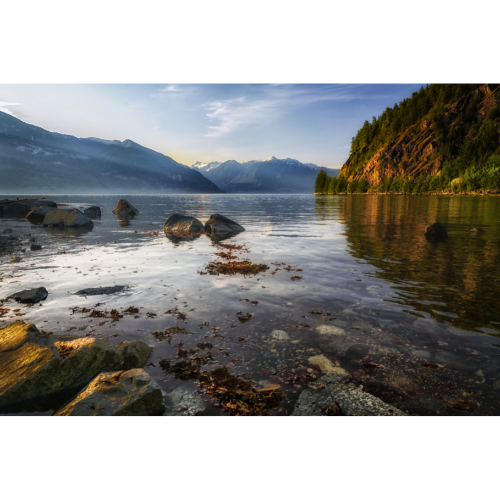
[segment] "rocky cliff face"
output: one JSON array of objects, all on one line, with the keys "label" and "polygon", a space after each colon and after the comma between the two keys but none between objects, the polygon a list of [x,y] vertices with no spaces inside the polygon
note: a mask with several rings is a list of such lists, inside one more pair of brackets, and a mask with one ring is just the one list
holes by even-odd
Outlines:
[{"label": "rocky cliff face", "polygon": [[[442,168],[444,161],[452,158],[447,158],[440,152],[437,137],[439,131],[448,131],[452,127],[459,132],[468,124],[464,119],[464,112],[470,95],[462,98],[444,108],[444,112],[438,122],[439,129],[428,120],[424,120],[410,127],[393,140],[377,151],[364,167],[356,173],[352,170],[352,154],[343,166],[339,175],[350,181],[354,179],[366,179],[371,186],[376,186],[385,178],[390,177],[417,178],[421,176],[436,175]],[[480,87],[471,93],[479,99],[473,114],[469,119],[476,120],[480,117],[484,119],[494,108],[500,104],[500,85],[487,84]],[[460,147],[464,137],[455,140],[456,149]],[[498,131],[500,125],[496,119],[496,126]]]}]

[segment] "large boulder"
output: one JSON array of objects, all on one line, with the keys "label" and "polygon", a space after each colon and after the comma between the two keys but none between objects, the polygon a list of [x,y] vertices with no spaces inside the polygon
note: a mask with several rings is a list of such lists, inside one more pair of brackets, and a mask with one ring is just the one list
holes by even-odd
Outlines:
[{"label": "large boulder", "polygon": [[96,206],[92,206],[84,210],[84,215],[90,218],[100,218],[101,216],[101,211],[100,207]]},{"label": "large boulder", "polygon": [[45,217],[49,212],[54,210],[54,208],[53,207],[45,206],[41,206],[39,207],[34,207],[26,216],[26,217],[29,221],[34,222],[43,221]]},{"label": "large boulder", "polygon": [[55,209],[46,214],[43,220],[43,224],[44,226],[73,227],[93,226],[93,222],[78,209]]},{"label": "large boulder", "polygon": [[447,237],[448,233],[446,228],[441,222],[436,222],[427,226],[423,234],[429,239],[434,240],[443,239]]},{"label": "large boulder", "polygon": [[351,382],[352,376],[346,371],[334,371],[320,378],[317,383],[316,388],[307,388],[300,395],[292,415],[299,416],[343,415],[348,416],[366,415],[377,416],[407,416],[404,412],[363,391]]},{"label": "large boulder", "polygon": [[32,209],[30,205],[20,202],[15,202],[5,205],[4,206],[3,213],[4,217],[26,217],[31,210]]},{"label": "large boulder", "polygon": [[204,230],[203,224],[197,219],[193,217],[177,214],[173,214],[166,220],[163,227],[165,233],[174,233],[180,235],[190,233],[198,233]]},{"label": "large boulder", "polygon": [[29,289],[17,292],[8,297],[17,301],[21,303],[30,303],[32,304],[44,300],[48,297],[48,292],[45,287],[41,287],[37,288]]},{"label": "large boulder", "polygon": [[220,214],[216,213],[211,215],[210,219],[205,223],[205,229],[206,233],[215,237],[233,235],[245,231],[243,227],[234,221]]},{"label": "large boulder", "polygon": [[56,412],[54,416],[142,416],[161,415],[166,412],[161,389],[151,377],[142,369],[133,369],[128,371],[122,371],[111,373],[101,373],[70,402]]},{"label": "large boulder", "polygon": [[143,367],[153,350],[141,341],[123,342],[111,347],[107,338],[78,338],[67,336],[44,335],[35,326],[21,322],[16,322],[0,330],[0,412],[17,411],[44,411],[58,407],[79,391],[100,373],[121,370],[127,370]]},{"label": "large boulder", "polygon": [[123,217],[132,217],[140,213],[141,212],[134,207],[133,207],[131,203],[124,199],[120,199],[115,210],[113,210],[113,213],[118,216]]}]

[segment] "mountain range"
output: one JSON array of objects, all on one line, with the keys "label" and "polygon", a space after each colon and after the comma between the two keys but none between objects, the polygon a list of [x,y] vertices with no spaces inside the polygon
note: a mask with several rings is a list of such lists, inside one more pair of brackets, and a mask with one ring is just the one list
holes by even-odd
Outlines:
[{"label": "mountain range", "polygon": [[[106,140],[95,138],[81,138],[48,131],[36,126],[28,124],[6,113],[0,112],[0,193],[5,194],[36,193],[144,193],[298,193],[313,193],[315,180],[319,171],[325,168],[291,159],[278,159],[272,156],[263,160],[253,160],[240,163],[234,160],[224,162],[196,163],[190,167],[179,163],[167,156],[142,146],[130,140]],[[331,175],[336,175],[339,170],[328,169]]]},{"label": "mountain range", "polygon": [[140,145],[130,140],[121,141],[117,140],[112,141],[93,138],[80,138],[47,131],[39,127],[28,124],[8,114],[0,112],[0,190],[2,194],[37,193],[122,193],[126,192],[143,193],[221,193],[220,189],[211,181],[195,170],[178,163],[169,157]]},{"label": "mountain range", "polygon": [[222,163],[216,161],[208,163],[197,162],[190,167],[196,170],[213,182],[221,189],[229,193],[313,193],[315,180],[320,170],[328,170],[330,175],[337,175],[340,169],[326,169],[311,163],[303,163],[293,159],[280,159],[272,156],[262,160],[253,160],[240,163],[234,159]]}]

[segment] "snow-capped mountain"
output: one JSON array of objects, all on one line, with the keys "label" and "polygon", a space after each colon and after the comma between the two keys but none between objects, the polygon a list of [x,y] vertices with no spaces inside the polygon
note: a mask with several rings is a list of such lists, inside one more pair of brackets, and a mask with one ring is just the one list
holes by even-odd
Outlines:
[{"label": "snow-capped mountain", "polygon": [[[303,163],[291,158],[281,159],[271,156],[261,160],[251,160],[240,163],[234,160],[227,161],[223,163],[215,162],[208,164],[202,164],[198,162],[193,166],[221,189],[230,193],[312,193],[314,189],[314,183],[319,171],[324,168],[311,163]],[[335,175],[339,171],[328,169],[330,175]],[[209,168],[202,169],[199,165],[215,165]]]},{"label": "snow-capped mountain", "polygon": [[214,161],[214,162],[207,163],[203,163],[198,161],[190,167],[196,170],[203,171],[207,172],[221,165],[221,162]]}]

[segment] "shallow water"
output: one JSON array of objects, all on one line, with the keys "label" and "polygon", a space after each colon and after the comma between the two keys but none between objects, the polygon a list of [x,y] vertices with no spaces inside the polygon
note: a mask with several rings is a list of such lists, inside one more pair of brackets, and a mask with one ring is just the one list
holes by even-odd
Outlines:
[{"label": "shallow water", "polygon": [[[177,380],[160,369],[159,359],[174,357],[178,340],[188,349],[209,340],[218,363],[228,364],[233,373],[245,373],[261,385],[280,384],[286,395],[275,414],[290,414],[305,384],[288,385],[283,380],[311,364],[312,356],[324,356],[331,364],[348,370],[363,389],[412,414],[453,414],[496,415],[500,413],[500,314],[497,307],[500,288],[500,242],[499,199],[491,197],[252,195],[187,195],[126,197],[142,212],[130,221],[121,221],[112,214],[119,196],[58,196],[48,198],[77,207],[100,206],[103,214],[91,230],[59,230],[32,226],[24,219],[0,218],[0,233],[9,226],[17,234],[36,236],[44,251],[19,253],[23,261],[11,264],[12,255],[0,258],[0,299],[25,288],[45,286],[50,293],[46,302],[29,307],[6,301],[3,306],[12,310],[0,320],[0,326],[17,319],[34,323],[38,328],[54,334],[95,335],[110,336],[112,342],[137,339],[155,347],[147,369],[169,397],[169,414],[220,414],[220,410],[197,394],[194,382]],[[240,222],[247,230],[227,242],[245,245],[251,251],[240,256],[271,267],[256,277],[199,275],[209,262],[217,260],[215,247],[207,236],[175,245],[163,235],[149,235],[141,231],[161,230],[165,219],[175,212],[192,215],[204,222],[216,211]],[[104,310],[140,307],[139,317],[126,316],[115,323],[109,320],[90,319],[70,310],[75,307],[94,307]],[[448,229],[450,237],[439,243],[429,243],[422,234],[426,225],[439,219]],[[73,294],[84,287],[129,285],[125,292],[84,298]],[[171,326],[183,326],[191,335],[176,335],[170,344],[151,335]],[[176,305],[188,317],[184,321],[169,313]],[[237,312],[253,314],[251,319],[243,324],[238,319]],[[288,271],[272,263],[287,264],[301,272]],[[476,236],[469,232],[474,226],[485,231]],[[286,365],[290,374],[276,373]]]}]

